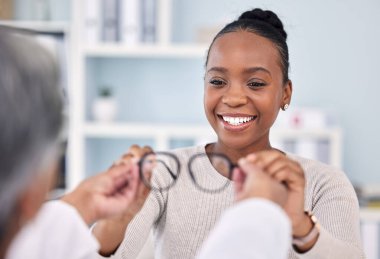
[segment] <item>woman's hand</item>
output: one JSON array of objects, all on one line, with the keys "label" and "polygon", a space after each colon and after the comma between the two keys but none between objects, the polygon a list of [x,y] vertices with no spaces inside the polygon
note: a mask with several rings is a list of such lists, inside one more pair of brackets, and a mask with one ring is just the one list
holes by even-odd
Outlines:
[{"label": "woman's hand", "polygon": [[[293,237],[302,237],[307,235],[311,231],[313,224],[309,216],[305,214],[304,202],[305,184],[305,178],[303,169],[297,162],[290,159],[278,150],[269,150],[267,151],[263,151],[253,154],[247,156],[247,160],[259,167],[266,173],[278,181],[285,183],[288,189],[288,198],[283,207],[292,222]],[[305,247],[299,249],[302,251],[306,251],[312,247],[316,241],[316,238]]]},{"label": "woman's hand", "polygon": [[261,198],[266,199],[275,203],[282,207],[283,207],[286,202],[288,198],[287,189],[285,185],[277,181],[264,172],[262,169],[247,160],[247,159],[243,158],[238,161],[239,168],[235,168],[233,174],[233,178],[235,190],[235,201],[241,201],[246,199],[255,198]]}]

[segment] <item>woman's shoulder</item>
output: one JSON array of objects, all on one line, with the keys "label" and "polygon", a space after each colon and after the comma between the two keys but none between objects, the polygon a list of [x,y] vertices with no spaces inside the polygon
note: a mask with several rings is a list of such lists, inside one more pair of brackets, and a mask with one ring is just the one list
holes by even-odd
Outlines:
[{"label": "woman's shoulder", "polygon": [[329,199],[332,197],[339,197],[353,204],[357,204],[357,200],[355,192],[351,182],[343,171],[337,167],[326,164],[319,161],[314,160],[306,158],[291,154],[287,154],[290,158],[296,161],[300,164],[304,171],[306,183],[306,207],[310,209],[316,205],[314,203],[321,199],[325,198]]},{"label": "woman's shoulder", "polygon": [[353,192],[352,184],[343,170],[337,167],[330,165],[311,159],[306,158],[292,154],[287,154],[290,158],[298,162],[304,170],[306,181],[308,188],[312,188],[323,189],[327,188],[336,189],[342,189],[343,188],[348,189]]},{"label": "woman's shoulder", "polygon": [[344,176],[344,173],[340,168],[315,160],[303,157],[293,154],[287,153],[287,156],[293,160],[299,163],[305,172],[305,174],[343,174]]}]

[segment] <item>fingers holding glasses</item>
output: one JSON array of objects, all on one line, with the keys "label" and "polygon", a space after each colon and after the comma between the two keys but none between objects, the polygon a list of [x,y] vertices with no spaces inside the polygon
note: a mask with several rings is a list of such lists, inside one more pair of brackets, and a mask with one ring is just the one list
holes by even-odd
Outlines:
[{"label": "fingers holding glasses", "polygon": [[277,150],[269,150],[255,153],[247,156],[247,160],[252,162],[264,170],[268,174],[277,180],[281,182],[285,182],[292,191],[303,192],[305,183],[304,172],[300,165],[296,162]]},{"label": "fingers holding glasses", "polygon": [[[110,168],[120,165],[127,165],[140,166],[139,163],[140,159],[146,155],[153,152],[153,150],[151,147],[147,146],[140,147],[139,145],[132,145],[127,151],[121,158],[114,162],[113,166]],[[136,198],[128,207],[125,212],[125,216],[129,217],[133,217],[135,215],[140,211],[144,204],[150,192],[150,188],[139,178],[137,185],[137,191]],[[144,175],[145,179],[150,180],[150,176],[148,173],[149,172],[147,169],[147,175]]]},{"label": "fingers holding glasses", "polygon": [[304,196],[306,180],[303,170],[299,163],[278,151],[263,151],[248,156],[246,159],[261,167],[263,171],[277,181],[285,183],[288,189],[288,198],[284,208],[292,222],[293,228],[293,233],[299,233],[299,229],[301,229],[305,221],[305,215],[304,211],[305,207],[304,202]]},{"label": "fingers holding glasses", "polygon": [[127,152],[123,154],[120,158],[113,163],[113,165],[117,165],[121,163],[127,163],[125,164],[134,163],[138,163],[138,162],[145,154],[154,152],[153,151],[153,149],[149,146],[140,147],[140,146],[135,144],[128,148]]},{"label": "fingers holding glasses", "polygon": [[233,178],[235,182],[235,186],[236,200],[238,201],[250,198],[262,198],[270,200],[283,207],[287,199],[287,189],[284,184],[280,183],[264,172],[261,168],[257,166],[252,162],[247,159],[243,159],[239,160],[239,168],[234,169],[233,174]]}]

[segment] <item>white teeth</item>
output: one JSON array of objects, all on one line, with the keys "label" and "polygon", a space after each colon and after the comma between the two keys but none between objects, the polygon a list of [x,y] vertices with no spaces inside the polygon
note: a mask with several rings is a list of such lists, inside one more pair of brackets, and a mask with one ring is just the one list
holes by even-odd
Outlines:
[{"label": "white teeth", "polygon": [[224,121],[234,126],[240,125],[249,121],[253,120],[255,118],[254,116],[250,117],[236,117],[222,116]]}]

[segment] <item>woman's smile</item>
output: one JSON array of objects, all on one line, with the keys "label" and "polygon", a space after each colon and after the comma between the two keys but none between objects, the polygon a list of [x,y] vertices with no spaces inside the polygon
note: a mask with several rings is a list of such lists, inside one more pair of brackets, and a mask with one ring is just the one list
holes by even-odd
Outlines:
[{"label": "woman's smile", "polygon": [[255,121],[257,117],[257,115],[253,115],[238,113],[218,113],[217,116],[224,129],[228,131],[235,131],[233,132],[243,131],[250,127]]}]

